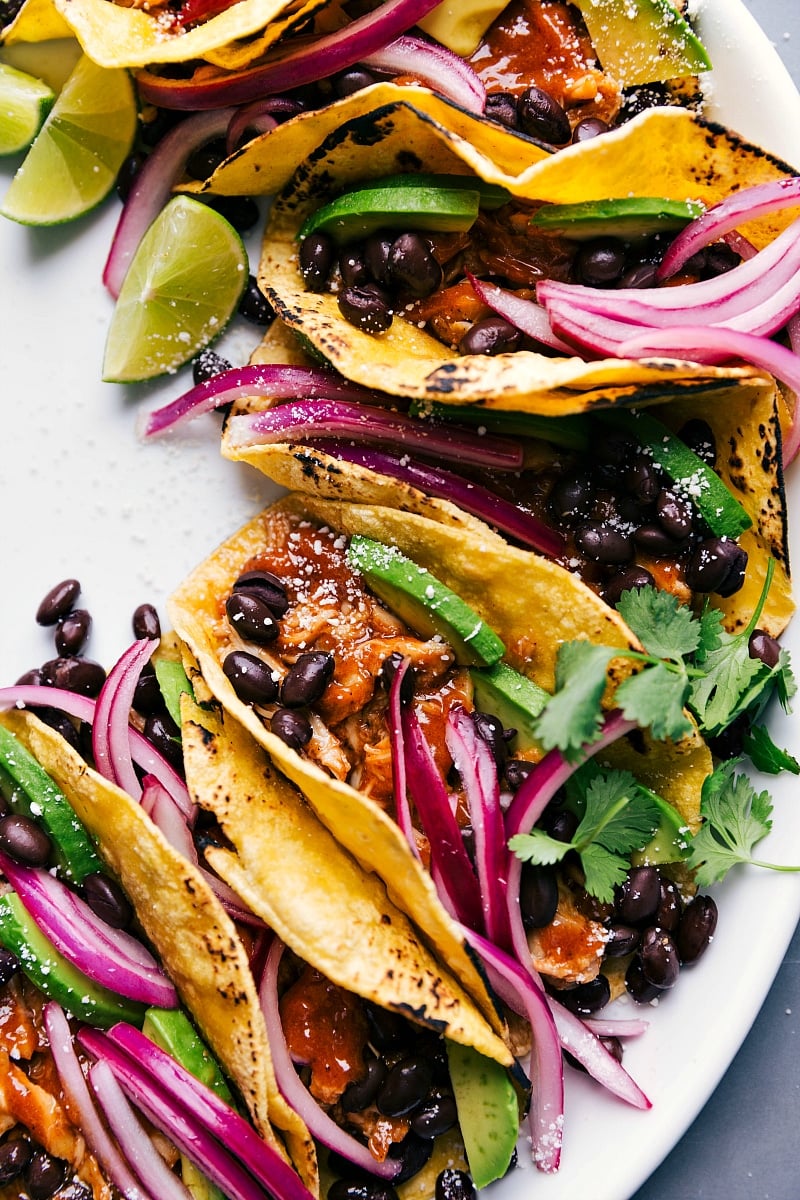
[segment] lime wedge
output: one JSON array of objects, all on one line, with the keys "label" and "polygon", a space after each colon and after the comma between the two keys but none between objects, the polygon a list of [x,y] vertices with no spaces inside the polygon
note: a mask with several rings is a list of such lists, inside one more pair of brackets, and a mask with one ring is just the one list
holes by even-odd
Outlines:
[{"label": "lime wedge", "polygon": [[248,278],[248,259],[242,240],[234,228],[213,209],[184,195],[173,198],[154,221],[140,243],[123,282],[106,343],[103,377],[107,382],[135,382],[173,372],[221,333],[234,313]]},{"label": "lime wedge", "polygon": [[55,99],[55,94],[44,82],[4,63],[0,63],[0,154],[4,155],[16,153],[27,148],[37,134]]},{"label": "lime wedge", "polygon": [[14,220],[31,225],[53,225],[77,218],[99,204],[113,187],[118,171],[130,151],[136,131],[137,115],[135,96],[129,75],[125,70],[101,68],[84,56],[79,60],[12,181],[0,211]]}]

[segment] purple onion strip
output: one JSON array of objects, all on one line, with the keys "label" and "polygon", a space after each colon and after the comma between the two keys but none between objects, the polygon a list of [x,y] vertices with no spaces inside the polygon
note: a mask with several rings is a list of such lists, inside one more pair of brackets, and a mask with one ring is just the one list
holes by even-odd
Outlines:
[{"label": "purple onion strip", "polygon": [[388,75],[410,75],[419,80],[431,89],[468,111],[482,115],[486,101],[486,89],[474,70],[463,58],[436,42],[407,34],[399,37],[379,50],[362,58],[361,63],[367,68]]},{"label": "purple onion strip", "polygon": [[249,103],[236,110],[229,123],[226,135],[226,148],[229,155],[235,151],[243,141],[243,135],[253,129],[257,135],[269,132],[278,124],[278,117],[293,117],[303,110],[301,104],[293,99],[281,97],[274,97]]},{"label": "purple onion strip", "polygon": [[420,856],[413,827],[408,799],[404,738],[402,722],[402,685],[410,665],[410,660],[405,656],[393,674],[389,690],[388,723],[392,760],[393,790],[394,794],[396,821],[414,856],[419,860]]},{"label": "purple onion strip", "polygon": [[129,734],[129,719],[136,686],[142,670],[156,649],[158,642],[151,639],[142,639],[129,646],[109,673],[98,696],[92,732],[92,749],[97,770],[107,779],[121,787],[137,801],[141,796],[141,785],[134,769]]},{"label": "purple onion strip", "polygon": [[484,304],[506,320],[522,333],[542,344],[567,355],[573,356],[575,352],[573,347],[563,341],[554,333],[545,308],[535,301],[518,296],[513,292],[485,282],[468,273],[468,277],[475,293]]}]

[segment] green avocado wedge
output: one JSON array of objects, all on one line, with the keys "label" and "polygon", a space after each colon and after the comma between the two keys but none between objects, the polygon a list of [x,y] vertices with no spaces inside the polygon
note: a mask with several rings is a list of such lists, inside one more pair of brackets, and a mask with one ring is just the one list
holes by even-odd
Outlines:
[{"label": "green avocado wedge", "polygon": [[603,236],[614,236],[626,241],[635,241],[649,237],[656,233],[678,231],[705,211],[702,205],[690,200],[682,201],[656,197],[631,196],[566,204],[546,204],[531,218],[530,225],[537,230],[577,241],[588,240]]},{"label": "green avocado wedge", "polygon": [[711,64],[707,51],[689,24],[668,0],[584,0],[576,0],[603,69],[613,76],[621,86],[628,87],[692,75],[709,69]]},{"label": "green avocado wedge", "polygon": [[432,232],[464,232],[470,229],[479,214],[480,196],[478,188],[426,186],[410,182],[392,186],[373,186],[346,193],[318,209],[305,222],[297,235],[300,242],[312,233],[325,233],[339,244],[366,237],[380,230],[420,230]]},{"label": "green avocado wedge", "polygon": [[519,1131],[519,1108],[515,1088],[505,1068],[469,1047],[446,1041],[450,1077],[457,1108],[459,1124],[472,1177],[477,1188],[482,1188],[505,1175],[511,1161]]},{"label": "green avocado wedge", "polygon": [[533,749],[539,744],[535,735],[535,720],[549,698],[549,694],[532,681],[504,662],[499,662],[485,669],[474,668],[470,669],[475,705],[478,710],[496,716],[506,729],[517,730],[513,748],[517,751]]}]

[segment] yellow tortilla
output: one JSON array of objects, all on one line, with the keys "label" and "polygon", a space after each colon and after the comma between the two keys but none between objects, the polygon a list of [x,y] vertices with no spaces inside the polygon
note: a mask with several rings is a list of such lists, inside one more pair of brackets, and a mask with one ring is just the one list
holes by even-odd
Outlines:
[{"label": "yellow tortilla", "polygon": [[182,736],[187,777],[193,799],[216,816],[233,849],[208,849],[208,862],[297,955],[330,980],[349,991],[413,1019],[506,1065],[512,1065],[511,1053],[455,979],[441,967],[407,919],[389,899],[378,876],[363,869],[320,822],[299,791],[282,776],[250,733],[229,714],[197,706],[184,697]]},{"label": "yellow tortilla", "polygon": [[53,0],[26,0],[13,21],[0,32],[0,43],[8,46],[20,43],[35,43],[71,37],[71,29],[57,10]]},{"label": "yellow tortilla", "polygon": [[95,842],[102,859],[119,880],[134,908],[139,922],[168,971],[182,999],[226,1073],[236,1085],[262,1138],[282,1153],[286,1153],[273,1128],[278,1129],[305,1184],[317,1194],[316,1155],[304,1123],[284,1101],[275,1081],[265,1026],[247,957],[234,925],[201,874],[169,845],[141,807],[125,792],[104,780],[54,731],[27,712],[11,711],[0,714],[0,721],[25,745],[59,786]]}]

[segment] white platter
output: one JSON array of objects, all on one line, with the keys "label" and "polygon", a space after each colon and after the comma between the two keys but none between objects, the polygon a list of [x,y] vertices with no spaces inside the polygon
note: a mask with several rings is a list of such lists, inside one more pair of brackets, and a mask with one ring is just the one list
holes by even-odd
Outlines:
[{"label": "white platter", "polygon": [[[84,603],[95,617],[89,655],[109,665],[131,640],[130,614],[144,599],[155,603],[164,617],[164,597],[213,546],[275,494],[269,484],[247,468],[238,469],[219,458],[216,418],[203,419],[181,440],[143,446],[136,438],[136,417],[186,386],[187,373],[155,386],[125,389],[100,382],[100,365],[111,305],[99,277],[118,209],[113,200],[96,215],[63,229],[28,230],[0,219],[0,333],[2,384],[0,438],[0,682],[7,683],[53,654],[50,634],[33,624],[34,609],[50,585],[69,575],[81,579]],[[601,1094],[586,1078],[570,1077],[562,1170],[556,1176],[542,1177],[521,1158],[520,1168],[493,1189],[497,1200],[522,1200],[532,1194],[547,1200],[627,1200],[681,1137],[734,1058],[768,991],[800,915],[800,879],[742,869],[716,890],[722,921],[712,949],[659,1008],[644,1010],[652,1025],[645,1037],[627,1047],[626,1064],[654,1102],[650,1114],[635,1112]],[[777,155],[800,166],[800,99],[772,47],[738,0],[698,0],[699,20],[715,66],[710,92],[716,116]],[[763,845],[763,857],[800,862],[800,816],[791,779],[771,784],[776,801],[775,831]],[[800,739],[787,718],[776,717],[776,739],[800,753]],[[235,360],[242,362],[258,335],[242,328]],[[800,482],[795,468],[790,490],[796,515],[800,509]],[[4,187],[16,163],[0,164],[0,187]],[[748,971],[741,975],[741,947],[747,942]],[[763,910],[774,914],[770,923],[753,924]],[[800,559],[794,528],[794,561]],[[800,642],[796,628],[787,644]]]}]

